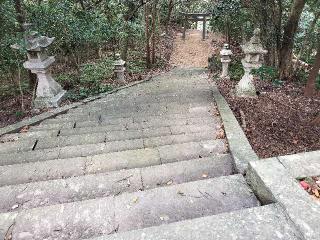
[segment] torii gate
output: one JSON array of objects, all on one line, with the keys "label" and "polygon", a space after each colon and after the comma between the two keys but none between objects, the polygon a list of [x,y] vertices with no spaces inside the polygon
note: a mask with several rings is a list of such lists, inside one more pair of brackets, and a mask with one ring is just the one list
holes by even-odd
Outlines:
[{"label": "torii gate", "polygon": [[206,25],[207,17],[208,17],[212,14],[208,13],[182,13],[184,16],[184,24],[183,36],[182,36],[185,41],[186,36],[187,22],[190,21],[196,22],[201,21],[203,22],[203,32],[202,36],[204,41],[206,38]]}]

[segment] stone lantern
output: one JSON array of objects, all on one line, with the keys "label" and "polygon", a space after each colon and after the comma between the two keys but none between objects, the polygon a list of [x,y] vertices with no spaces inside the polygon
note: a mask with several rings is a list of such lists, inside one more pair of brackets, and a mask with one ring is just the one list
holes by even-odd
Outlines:
[{"label": "stone lantern", "polygon": [[114,65],[114,71],[116,79],[119,83],[125,83],[125,74],[124,76],[125,68],[125,63],[127,63],[123,60],[121,58],[120,54],[116,54],[116,59]]},{"label": "stone lantern", "polygon": [[231,55],[233,54],[231,50],[229,48],[229,44],[224,44],[223,48],[220,52],[221,61],[222,65],[222,73],[220,77],[221,78],[223,78],[230,79],[229,72],[229,65],[231,61]]},{"label": "stone lantern", "polygon": [[256,89],[255,89],[253,76],[250,72],[254,69],[257,69],[261,67],[263,62],[263,55],[265,55],[268,51],[264,49],[261,43],[260,36],[260,30],[258,27],[254,32],[253,36],[249,42],[241,46],[243,51],[246,57],[242,60],[242,64],[244,68],[245,73],[244,75],[236,87],[236,94],[239,96],[243,97],[252,96],[256,96]]},{"label": "stone lantern", "polygon": [[39,36],[37,32],[31,32],[29,36],[26,37],[26,47],[28,60],[22,65],[27,69],[36,74],[38,82],[37,84],[36,97],[34,101],[34,108],[42,108],[57,107],[65,95],[66,91],[53,79],[49,70],[50,66],[55,62],[55,58],[52,56],[48,56],[47,52],[47,48],[51,45],[55,38],[49,38],[45,36]]}]

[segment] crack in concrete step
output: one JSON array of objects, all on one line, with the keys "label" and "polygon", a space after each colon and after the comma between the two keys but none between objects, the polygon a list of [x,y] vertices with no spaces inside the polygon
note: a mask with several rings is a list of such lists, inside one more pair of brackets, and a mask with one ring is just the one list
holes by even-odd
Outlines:
[{"label": "crack in concrete step", "polygon": [[126,192],[136,192],[140,190],[156,188],[162,186],[166,186],[216,177],[227,175],[231,175],[233,172],[232,159],[230,155],[222,155],[214,157],[198,159],[136,169],[123,170],[100,174],[88,175],[63,179],[36,182],[11,186],[0,187],[0,193],[7,193],[0,196],[0,213],[6,212],[17,211],[44,206],[85,200],[117,195]]},{"label": "crack in concrete step", "polygon": [[[37,156],[43,160],[37,159],[37,162],[24,163],[5,166],[0,166],[0,186],[17,184],[63,178],[88,174],[100,173],[124,169],[128,169],[158,165],[165,163],[175,162],[212,156],[226,153],[225,148],[225,143],[221,140],[214,140],[216,141],[194,142],[154,148],[133,150],[96,155],[89,157],[83,157],[64,159],[47,160],[48,152],[44,151],[43,155]],[[18,161],[25,161],[24,155]],[[34,155],[30,155],[35,161]]]},{"label": "crack in concrete step", "polygon": [[232,175],[234,176],[223,177],[186,183],[167,187],[162,187],[141,192],[127,193],[117,196],[51,206],[38,208],[24,211],[18,214],[15,218],[15,224],[12,233],[13,239],[19,240],[28,239],[52,239],[69,240],[97,236],[110,233],[116,228],[120,232],[148,227],[211,215],[257,206],[260,204],[249,189],[244,179],[241,175]]}]

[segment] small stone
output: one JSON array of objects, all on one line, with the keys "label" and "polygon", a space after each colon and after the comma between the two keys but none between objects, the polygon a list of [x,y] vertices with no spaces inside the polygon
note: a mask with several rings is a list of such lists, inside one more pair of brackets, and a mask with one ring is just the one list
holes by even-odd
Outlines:
[{"label": "small stone", "polygon": [[19,205],[17,204],[13,206],[12,207],[11,209],[13,210],[19,208]]},{"label": "small stone", "polygon": [[171,179],[168,183],[167,181],[167,185],[172,185],[173,183],[173,181]]},{"label": "small stone", "polygon": [[165,215],[161,215],[160,218],[162,221],[168,221],[170,219],[169,216]]}]

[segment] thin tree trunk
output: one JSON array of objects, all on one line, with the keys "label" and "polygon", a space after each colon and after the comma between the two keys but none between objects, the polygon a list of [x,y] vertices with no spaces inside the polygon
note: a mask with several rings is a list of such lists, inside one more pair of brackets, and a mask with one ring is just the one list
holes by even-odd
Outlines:
[{"label": "thin tree trunk", "polygon": [[24,32],[24,27],[23,25],[25,21],[25,16],[24,12],[22,8],[21,1],[19,0],[14,0],[14,6],[16,14],[16,18],[18,25],[18,31],[20,32]]},{"label": "thin tree trunk", "polygon": [[316,94],[316,80],[319,75],[320,65],[320,41],[318,44],[317,54],[316,55],[314,64],[310,72],[310,73],[307,84],[304,91],[304,95],[310,97]]},{"label": "thin tree trunk", "polygon": [[149,20],[149,4],[145,4],[144,6],[145,16],[145,26],[146,44],[146,62],[147,68],[151,68],[151,62],[150,45],[150,37]]},{"label": "thin tree trunk", "polygon": [[283,5],[282,0],[277,0],[277,18],[275,26],[276,36],[276,52],[277,58],[276,63],[278,67],[279,65],[280,58],[281,44],[282,33],[281,31],[282,27],[282,23]]},{"label": "thin tree trunk", "polygon": [[172,13],[174,6],[174,0],[169,0],[168,7],[168,12],[166,24],[166,33],[168,33],[169,25],[170,27]]},{"label": "thin tree trunk", "polygon": [[152,21],[152,53],[151,60],[152,58],[152,64],[155,64],[156,62],[156,30],[157,14],[157,10],[158,0],[154,0],[153,6]]},{"label": "thin tree trunk", "polygon": [[125,38],[123,42],[123,46],[121,52],[121,58],[125,61],[127,61],[128,56],[129,42],[129,41],[131,34],[129,23],[128,21],[125,21],[125,26],[124,26],[126,34]]},{"label": "thin tree trunk", "polygon": [[289,17],[288,21],[285,26],[284,31],[282,45],[280,53],[279,69],[280,71],[280,78],[284,80],[289,79],[292,73],[292,59],[294,43],[294,39],[298,26],[301,15],[304,7],[306,3],[306,0],[294,0]]}]

